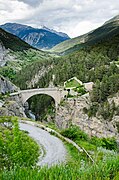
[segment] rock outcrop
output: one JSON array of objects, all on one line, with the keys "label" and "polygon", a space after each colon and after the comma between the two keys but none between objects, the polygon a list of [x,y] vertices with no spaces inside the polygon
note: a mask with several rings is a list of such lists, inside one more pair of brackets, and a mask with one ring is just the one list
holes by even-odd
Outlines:
[{"label": "rock outcrop", "polygon": [[7,103],[6,101],[2,107],[0,107],[0,116],[15,116],[22,117],[26,117],[26,115],[25,115],[23,106],[20,106],[18,102],[14,101],[7,101]]},{"label": "rock outcrop", "polygon": [[35,76],[29,81],[27,81],[27,87],[30,88],[35,87],[35,86],[42,77],[46,75],[44,74],[47,73],[54,67],[51,65],[47,67],[43,66],[42,67],[36,75],[35,73]]},{"label": "rock outcrop", "polygon": [[13,116],[26,117],[25,113],[24,112],[24,108],[22,103],[20,97],[16,96],[14,97],[10,97],[9,94],[6,95],[6,93],[11,93],[12,92],[17,91],[20,89],[17,87],[12,83],[8,80],[2,76],[0,74],[0,95],[1,93],[0,99],[1,97],[0,104],[0,116]]},{"label": "rock outcrop", "polygon": [[55,121],[59,128],[65,128],[69,126],[70,124],[74,124],[80,127],[81,131],[82,130],[91,136],[104,137],[115,137],[118,139],[119,139],[119,135],[118,130],[116,124],[117,123],[119,122],[119,115],[118,117],[114,117],[112,121],[110,122],[105,120],[101,117],[91,117],[90,119],[86,113],[84,113],[84,108],[86,108],[88,109],[91,103],[90,100],[88,93],[87,95],[84,95],[75,99],[69,99],[63,102],[62,105],[60,105],[58,110],[57,111],[56,117]]},{"label": "rock outcrop", "polygon": [[4,66],[6,62],[5,60],[6,50],[2,42],[0,40],[0,66]]},{"label": "rock outcrop", "polygon": [[2,76],[0,74],[0,94],[11,93],[12,92],[20,90],[19,89],[18,87],[17,87],[12,83],[8,80]]},{"label": "rock outcrop", "polygon": [[9,97],[4,97],[2,102],[1,100],[0,112],[0,116],[15,116],[22,117],[26,117],[25,113],[25,109],[19,96],[15,96],[13,97],[7,96]]}]

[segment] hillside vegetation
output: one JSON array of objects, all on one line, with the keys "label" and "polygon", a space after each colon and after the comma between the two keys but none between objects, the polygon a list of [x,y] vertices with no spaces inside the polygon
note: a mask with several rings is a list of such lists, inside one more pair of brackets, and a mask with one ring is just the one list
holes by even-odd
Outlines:
[{"label": "hillside vegetation", "polygon": [[34,179],[38,180],[42,179],[53,180],[57,180],[61,179],[65,180],[74,179],[79,179],[84,180],[88,179],[90,180],[94,179],[96,180],[100,179],[107,180],[107,178],[110,180],[114,180],[118,179],[119,171],[119,157],[118,152],[117,145],[114,139],[102,139],[94,138],[90,139],[87,134],[83,132],[75,126],[71,126],[71,127],[61,132],[64,136],[68,137],[81,145],[82,141],[82,147],[85,146],[86,150],[91,150],[93,159],[94,159],[95,163],[91,162],[84,152],[78,152],[72,145],[66,144],[67,149],[69,156],[66,163],[50,167],[44,166],[46,167],[37,167],[36,165],[37,159],[39,152],[37,145],[26,133],[19,130],[17,119],[12,117],[0,117],[0,129],[2,130],[0,133],[0,141],[1,145],[0,148],[1,152],[0,157],[2,163],[0,166],[0,178],[3,180],[10,180],[17,179],[24,180],[28,179],[30,180]]},{"label": "hillside vegetation", "polygon": [[[17,37],[5,31],[0,28],[0,44],[4,49],[4,51],[0,53],[2,53],[5,54],[2,61],[6,62],[5,63],[5,65],[0,67],[0,74],[4,76],[10,78],[8,79],[13,80],[15,77],[16,72],[19,72],[20,70],[28,65],[29,69],[33,63],[38,61],[40,65],[38,66],[42,66],[42,63],[46,64],[47,67],[47,61],[52,60],[52,58],[55,56],[52,54],[50,54],[46,52],[38,50],[32,47],[28,44],[23,41]],[[31,72],[34,74],[34,73],[32,70]],[[2,51],[2,49],[0,50]]]},{"label": "hillside vegetation", "polygon": [[38,160],[39,154],[39,147],[36,142],[32,139],[24,132],[20,131],[18,123],[18,119],[14,117],[0,117],[0,172],[5,169],[9,170],[18,166],[21,167],[30,167],[34,165],[35,165]]},{"label": "hillside vegetation", "polygon": [[6,49],[8,49],[8,48],[14,51],[19,51],[26,50],[32,47],[26,43],[25,42],[21,40],[17,37],[7,32],[0,28],[0,41],[2,42]]},{"label": "hillside vegetation", "polygon": [[81,36],[71,39],[57,45],[51,49],[51,52],[54,52],[60,54],[68,54],[72,52],[88,46],[91,45],[93,45],[102,41],[104,42],[108,39],[111,38],[119,33],[118,19],[115,20],[111,21],[110,21],[106,23],[102,26],[98,28],[97,29],[90,32]]},{"label": "hillside vegetation", "polygon": [[[102,102],[102,103],[106,101],[109,95],[113,95],[114,93],[118,92],[119,88],[118,81],[119,76],[119,72],[118,65],[119,61],[118,57],[119,53],[119,35],[117,35],[112,38],[111,38],[104,42],[103,41],[99,43],[77,51],[70,54],[66,56],[57,58],[52,58],[52,60],[45,61],[39,62],[41,61],[35,61],[30,64],[30,66],[28,65],[22,68],[22,70],[17,73],[14,77],[14,78],[13,82],[22,89],[24,89],[28,88],[28,83],[26,82],[30,82],[35,75],[39,73],[42,68],[42,66],[52,66],[52,68],[48,69],[50,70],[45,72],[43,76],[40,77],[38,83],[34,84],[34,88],[41,87],[48,87],[50,81],[52,81],[52,75],[55,75],[54,86],[60,85],[63,86],[64,82],[69,79],[75,76],[83,82],[88,82],[92,81],[92,82],[96,83],[95,86],[97,86],[97,80],[98,82],[102,84],[101,89],[97,87],[98,91],[94,92],[96,88],[94,88],[94,90],[92,94],[92,100],[93,102],[97,102],[97,101],[96,97],[102,101],[98,101],[99,103]],[[103,84],[105,84],[105,89],[103,88]],[[99,94],[99,90],[100,92],[100,97]]]},{"label": "hillside vegetation", "polygon": [[[45,76],[40,79],[39,78],[39,83],[35,86],[39,85],[39,87],[43,87],[42,84],[45,86],[51,80],[53,73],[55,76],[54,84],[63,85],[64,81],[65,81],[75,76],[79,79],[84,82],[88,82],[91,81],[96,82],[97,79],[101,81],[102,81],[103,77],[107,75],[108,77],[114,74],[118,74],[118,70],[117,63],[118,65],[119,45],[118,46],[119,39],[119,35],[117,35],[112,38],[104,42],[101,42],[93,46],[88,46],[90,47],[75,52],[63,57],[51,59],[53,60],[49,62],[52,64],[53,68],[48,72],[46,72]],[[21,71],[16,74],[16,77],[14,81],[19,87],[21,83],[23,78],[23,82],[27,82],[30,77],[32,80],[32,76],[26,76],[26,68],[27,70],[27,74],[30,75],[30,73],[35,71],[35,73],[38,73],[40,64],[41,63],[37,61],[32,63],[32,66],[28,66],[24,67]],[[25,84],[20,88],[25,89],[26,85],[27,84],[23,83]]]},{"label": "hillside vegetation", "polygon": [[73,38],[69,40],[63,41],[65,42],[60,43],[52,48],[53,49],[48,50],[51,52],[57,53],[61,53],[64,52],[77,44],[81,44],[85,39],[87,35],[88,34],[84,34],[84,35],[74,38]]},{"label": "hillside vegetation", "polygon": [[[37,69],[43,66],[44,64],[46,67],[48,63],[49,65],[49,61],[52,61],[53,57],[54,56],[49,54],[49,53],[37,50],[30,48],[31,49],[21,51],[17,51],[15,52],[10,50],[8,54],[9,54],[10,58],[10,60],[6,62],[6,66],[0,67],[0,74],[4,76],[4,77],[8,77],[11,81],[12,80],[16,78],[16,74],[19,73],[20,70],[25,69],[25,76],[30,78],[32,78],[32,75],[36,74],[39,71],[36,71],[36,68],[33,68],[29,77],[29,71],[32,65],[33,64],[34,64],[33,67],[36,63]],[[26,70],[27,68],[29,69],[28,71]],[[28,76],[27,75],[28,73]],[[20,79],[20,76],[19,77]]]}]

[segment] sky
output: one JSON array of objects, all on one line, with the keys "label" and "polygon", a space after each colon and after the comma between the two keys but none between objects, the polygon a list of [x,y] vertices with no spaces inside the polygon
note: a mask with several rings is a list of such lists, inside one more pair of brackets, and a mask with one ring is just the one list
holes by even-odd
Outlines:
[{"label": "sky", "polygon": [[17,23],[29,25],[33,27],[40,28],[41,26],[45,26],[51,29],[55,29],[55,30],[67,33],[70,37],[75,37],[86,33],[100,26],[106,21],[115,16],[119,14],[119,0],[0,0],[0,24],[3,24],[9,22],[15,22]]}]

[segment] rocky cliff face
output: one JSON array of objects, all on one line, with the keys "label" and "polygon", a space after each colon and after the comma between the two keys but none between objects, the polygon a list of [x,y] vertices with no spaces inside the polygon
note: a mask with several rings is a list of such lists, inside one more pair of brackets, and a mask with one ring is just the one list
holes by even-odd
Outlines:
[{"label": "rocky cliff face", "polygon": [[20,89],[17,87],[12,83],[8,80],[2,76],[0,76],[0,93],[2,96],[0,98],[1,99],[0,102],[0,116],[13,116],[26,117],[25,113],[24,112],[24,108],[22,103],[20,97],[16,96],[15,97],[11,97],[8,95],[4,95],[7,93],[11,93],[15,91],[17,91]]},{"label": "rocky cliff face", "polygon": [[2,42],[0,40],[0,66],[4,66],[6,62],[5,60],[6,50]]},{"label": "rocky cliff face", "polygon": [[12,83],[5,78],[1,76],[0,77],[0,95],[1,93],[0,100],[0,116],[13,116],[26,117],[24,112],[24,108],[22,103],[20,97],[16,96],[17,97],[11,97],[8,95],[6,95],[6,93],[10,93],[16,91],[17,91],[20,89],[17,87]]},{"label": "rocky cliff face", "polygon": [[35,76],[29,81],[27,81],[27,87],[30,88],[34,87],[35,85],[36,84],[37,84],[41,77],[42,79],[43,75],[44,77],[46,72],[48,73],[53,67],[54,66],[50,65],[46,67],[44,66],[43,65],[37,74],[35,74]]},{"label": "rocky cliff face", "polygon": [[17,87],[12,83],[8,80],[2,76],[0,74],[0,94],[11,93],[12,92],[20,90],[19,89],[18,87]]},{"label": "rocky cliff face", "polygon": [[79,97],[76,99],[69,99],[64,102],[62,106],[59,106],[59,108],[57,111],[56,120],[55,120],[58,127],[63,128],[64,128],[68,127],[71,123],[76,125],[80,127],[80,128],[91,136],[104,137],[115,137],[118,139],[119,139],[119,135],[117,127],[117,123],[119,123],[119,116],[114,116],[112,121],[110,122],[103,119],[101,118],[103,117],[95,117],[89,118],[87,114],[85,114],[83,109],[86,107],[88,109],[91,102],[90,101],[89,95],[85,95],[80,97]]},{"label": "rocky cliff face", "polygon": [[14,98],[10,97],[5,98],[1,101],[0,112],[0,116],[15,116],[22,117],[26,117],[26,116],[24,112],[25,110],[22,103],[20,98],[17,96],[16,97],[12,97]]}]

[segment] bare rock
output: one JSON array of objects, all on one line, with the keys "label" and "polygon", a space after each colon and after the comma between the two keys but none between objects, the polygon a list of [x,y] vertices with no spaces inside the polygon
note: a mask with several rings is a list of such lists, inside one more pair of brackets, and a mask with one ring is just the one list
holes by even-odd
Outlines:
[{"label": "bare rock", "polygon": [[[87,114],[84,113],[84,108],[86,108],[88,109],[90,105],[90,98],[89,94],[86,94],[86,95],[78,97],[79,98],[75,99],[75,102],[73,98],[66,100],[66,101],[63,106],[59,106],[59,108],[57,111],[57,113],[55,121],[58,127],[63,128],[64,128],[68,127],[71,123],[80,127],[80,129],[86,132],[89,136],[106,137],[116,137],[118,140],[119,138],[119,134],[118,132],[119,124],[117,129],[117,123],[119,123],[119,117],[119,116],[115,116],[115,118],[110,122],[105,120],[101,117],[95,117],[89,118]],[[116,99],[117,101],[117,96]]]},{"label": "bare rock", "polygon": [[8,80],[2,76],[0,74],[0,94],[11,93],[12,92],[20,90],[19,89],[18,87],[17,87],[12,83]]}]

